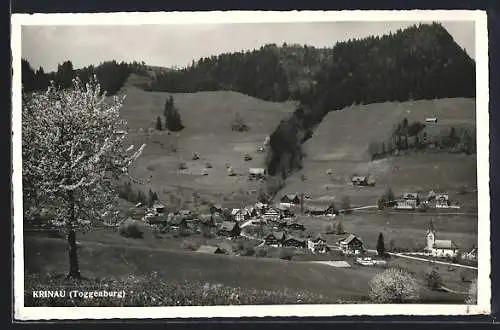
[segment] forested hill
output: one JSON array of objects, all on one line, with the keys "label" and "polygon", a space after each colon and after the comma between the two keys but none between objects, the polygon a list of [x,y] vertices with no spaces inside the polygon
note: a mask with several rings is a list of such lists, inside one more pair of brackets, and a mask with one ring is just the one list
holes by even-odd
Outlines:
[{"label": "forested hill", "polygon": [[179,92],[189,92],[223,90],[233,90],[265,100],[278,101],[284,101],[290,99],[298,99],[301,93],[309,92],[315,76],[322,68],[323,64],[332,59],[333,48],[317,48],[305,45],[287,45],[286,43],[279,47],[275,44],[265,45],[256,50],[242,52],[226,53],[216,56],[202,58],[183,69],[158,75],[150,84],[149,90],[156,91]]},{"label": "forested hill", "polygon": [[460,97],[475,97],[475,62],[454,41],[450,34],[439,24],[413,26],[381,37],[374,37],[337,43],[333,48],[332,60],[324,64],[323,68],[313,77],[314,89],[300,95],[301,105],[288,121],[282,122],[271,136],[271,152],[268,159],[268,169],[271,174],[279,172],[284,178],[295,169],[300,168],[302,156],[300,145],[310,137],[313,129],[329,111],[337,110],[353,104],[365,104],[389,101],[404,101],[412,99],[426,99]]}]

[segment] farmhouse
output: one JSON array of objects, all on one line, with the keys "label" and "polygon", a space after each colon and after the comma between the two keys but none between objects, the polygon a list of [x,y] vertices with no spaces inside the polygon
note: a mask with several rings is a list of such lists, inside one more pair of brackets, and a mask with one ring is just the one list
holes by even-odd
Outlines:
[{"label": "farmhouse", "polygon": [[464,252],[461,254],[461,258],[467,260],[473,261],[477,261],[478,256],[477,249],[478,248],[473,248],[472,250],[468,252]]},{"label": "farmhouse", "polygon": [[437,123],[438,119],[435,117],[428,117],[430,118],[426,118],[425,121],[425,122],[430,123]]},{"label": "farmhouse", "polygon": [[153,205],[153,210],[157,213],[164,213],[165,211],[165,206],[161,203],[157,201],[155,201]]},{"label": "farmhouse", "polygon": [[436,194],[435,201],[435,207],[438,208],[447,208],[450,206],[449,195],[444,193],[440,193],[442,194]]},{"label": "farmhouse", "polygon": [[436,233],[434,229],[432,221],[430,221],[426,236],[427,241],[426,250],[434,256],[439,257],[450,257],[452,258],[457,256],[459,250],[457,246],[453,241],[449,240],[436,240]]},{"label": "farmhouse", "polygon": [[363,248],[363,243],[361,239],[355,235],[354,234],[350,234],[349,236],[339,242],[342,252],[348,255],[354,255],[362,253],[364,249]]},{"label": "farmhouse", "polygon": [[314,239],[308,240],[308,249],[312,251],[314,253],[325,253],[329,251],[330,250],[326,243],[326,241],[319,233]]},{"label": "farmhouse", "polygon": [[283,246],[288,247],[306,248],[306,243],[304,239],[299,238],[291,236],[290,236],[283,241]]},{"label": "farmhouse", "polygon": [[286,238],[286,236],[285,232],[271,232],[264,237],[264,240],[266,245],[274,246],[278,247],[282,245]]},{"label": "farmhouse", "polygon": [[234,208],[236,209],[232,209],[231,213],[231,217],[233,217],[235,221],[240,222],[247,220],[249,217],[245,209],[240,209]]},{"label": "farmhouse", "polygon": [[275,208],[280,212],[280,216],[285,217],[292,217],[294,214],[289,205],[290,204],[281,203]]},{"label": "farmhouse", "polygon": [[215,226],[215,223],[213,218],[211,214],[203,214],[199,216],[198,219],[200,223],[206,226],[212,227]]},{"label": "farmhouse", "polygon": [[297,205],[300,203],[300,199],[298,195],[296,194],[287,194],[283,196],[280,201],[282,202],[280,203],[284,203]]},{"label": "farmhouse", "polygon": [[241,230],[238,224],[234,222],[231,222],[225,221],[221,223],[217,232],[218,235],[230,237],[236,237],[240,235]]},{"label": "farmhouse", "polygon": [[419,197],[417,193],[405,193],[400,200],[397,201],[396,205],[396,209],[407,209],[411,210],[416,209],[419,204]]},{"label": "farmhouse", "polygon": [[353,185],[362,186],[367,186],[368,184],[368,177],[366,176],[353,176],[351,179],[351,181]]},{"label": "farmhouse", "polygon": [[264,179],[266,174],[266,172],[264,168],[249,168],[249,180],[255,180]]},{"label": "farmhouse", "polygon": [[218,247],[216,246],[205,245],[201,245],[196,251],[196,252],[208,254],[224,254],[224,251]]}]

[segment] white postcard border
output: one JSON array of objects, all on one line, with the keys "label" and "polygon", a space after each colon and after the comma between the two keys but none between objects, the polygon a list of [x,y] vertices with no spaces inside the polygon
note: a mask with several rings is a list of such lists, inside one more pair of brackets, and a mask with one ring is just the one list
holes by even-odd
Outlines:
[{"label": "white postcard border", "polygon": [[[13,74],[12,152],[13,162],[12,178],[13,196],[14,248],[14,317],[18,320],[122,319],[171,318],[298,316],[309,316],[414,315],[466,315],[489,314],[491,310],[490,247],[489,144],[489,91],[487,17],[484,11],[451,10],[375,11],[354,10],[356,11],[295,11],[285,12],[241,11],[145,13],[54,14],[15,14],[11,16],[12,24],[11,42]],[[24,307],[24,276],[22,194],[21,109],[21,26],[26,25],[123,25],[168,24],[294,22],[327,22],[330,21],[475,21],[476,63],[476,111],[477,129],[478,241],[479,258],[478,265],[478,305],[393,304],[285,305],[259,306],[214,306],[192,307]]]}]

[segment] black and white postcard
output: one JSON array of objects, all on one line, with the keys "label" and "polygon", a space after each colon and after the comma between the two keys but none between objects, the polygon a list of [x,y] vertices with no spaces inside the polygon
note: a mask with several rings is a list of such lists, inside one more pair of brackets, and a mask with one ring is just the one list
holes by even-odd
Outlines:
[{"label": "black and white postcard", "polygon": [[478,11],[440,11],[238,12],[206,12],[74,14],[16,14],[12,16],[13,94],[13,193],[15,318],[21,320],[299,316],[411,315],[473,315],[490,313],[490,239],[488,62],[486,13]]}]

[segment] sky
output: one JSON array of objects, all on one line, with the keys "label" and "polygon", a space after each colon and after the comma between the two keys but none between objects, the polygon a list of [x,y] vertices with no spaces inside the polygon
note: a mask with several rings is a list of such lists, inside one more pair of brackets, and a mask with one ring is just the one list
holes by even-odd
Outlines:
[{"label": "sky", "polygon": [[[384,35],[420,22],[325,22],[212,24],[158,25],[145,25],[85,26],[81,25],[23,26],[21,37],[22,57],[28,60],[35,69],[41,66],[46,72],[56,70],[58,64],[70,59],[76,69],[92,64],[96,65],[104,61],[113,60],[129,62],[142,61],[149,65],[169,67],[183,67],[200,58],[227,52],[255,49],[269,43],[305,44],[317,47],[331,47],[338,41],[361,38],[373,35]],[[441,23],[454,39],[471,57],[475,59],[474,21],[446,21]]]}]

